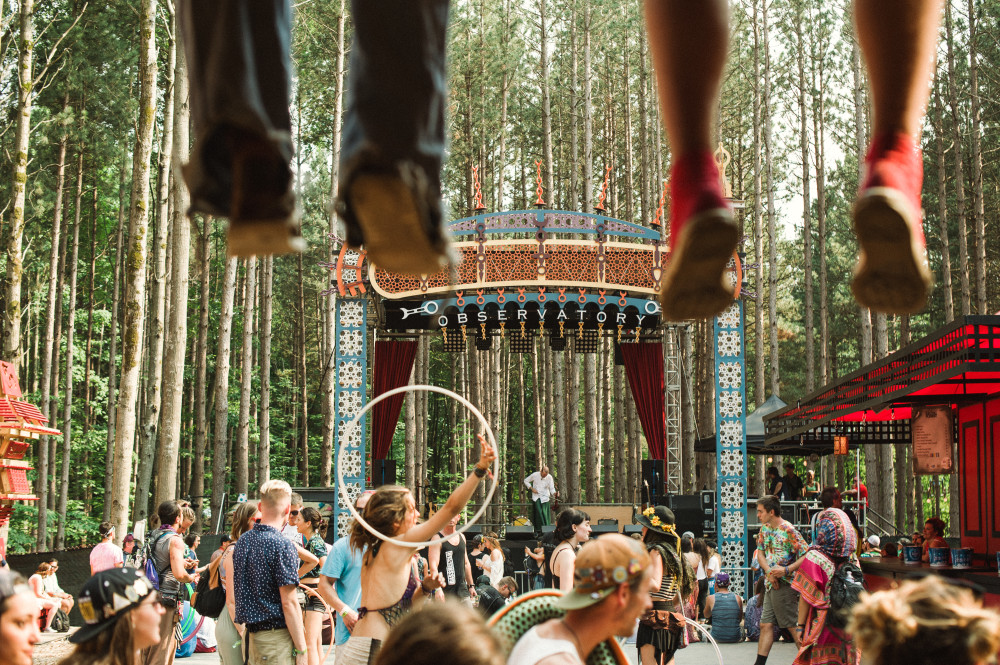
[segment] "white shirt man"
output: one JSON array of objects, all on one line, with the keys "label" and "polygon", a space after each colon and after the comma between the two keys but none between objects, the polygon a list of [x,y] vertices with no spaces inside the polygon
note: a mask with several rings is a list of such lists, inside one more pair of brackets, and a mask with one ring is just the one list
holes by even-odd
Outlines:
[{"label": "white shirt man", "polygon": [[538,532],[542,526],[552,523],[549,505],[550,500],[558,496],[553,479],[547,466],[542,466],[540,471],[533,473],[524,479],[524,484],[531,492],[531,499],[533,503],[533,513],[532,522]]}]

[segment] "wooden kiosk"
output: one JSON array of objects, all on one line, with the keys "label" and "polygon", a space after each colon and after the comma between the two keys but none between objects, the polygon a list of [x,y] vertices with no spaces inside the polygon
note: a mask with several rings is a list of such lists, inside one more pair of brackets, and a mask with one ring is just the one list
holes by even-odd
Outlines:
[{"label": "wooden kiosk", "polygon": [[29,463],[23,460],[33,441],[38,441],[42,435],[61,435],[60,431],[46,427],[47,420],[35,405],[21,400],[22,394],[16,373],[10,364],[0,361],[0,556],[6,557],[9,523],[17,501],[37,501],[26,473],[33,468]]},{"label": "wooden kiosk", "polygon": [[997,554],[1000,549],[1000,452],[994,442],[1000,445],[1000,316],[968,316],[959,319],[903,349],[818,390],[793,405],[765,417],[766,445],[832,441],[834,436],[847,436],[851,443],[872,444],[912,443],[911,419],[916,408],[931,406],[947,407],[953,422],[951,430],[960,482],[960,525],[950,525],[950,535],[959,537],[962,547],[974,548],[972,568],[930,568],[926,563],[915,567],[894,559],[866,559],[862,564],[870,589],[886,588],[917,570],[966,579],[983,587],[987,591],[986,604],[1000,608],[1000,577],[997,570]]}]

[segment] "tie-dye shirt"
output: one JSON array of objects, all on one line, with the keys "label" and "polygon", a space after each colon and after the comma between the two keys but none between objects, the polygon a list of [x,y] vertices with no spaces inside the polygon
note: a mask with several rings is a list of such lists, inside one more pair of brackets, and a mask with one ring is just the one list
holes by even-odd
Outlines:
[{"label": "tie-dye shirt", "polygon": [[[790,522],[782,519],[776,527],[762,526],[757,538],[757,546],[764,555],[768,563],[768,567],[779,566],[787,567],[793,563],[807,551],[808,546],[803,537]],[[781,581],[789,585],[794,575],[787,572]],[[768,590],[773,586],[769,576],[765,583]]]}]

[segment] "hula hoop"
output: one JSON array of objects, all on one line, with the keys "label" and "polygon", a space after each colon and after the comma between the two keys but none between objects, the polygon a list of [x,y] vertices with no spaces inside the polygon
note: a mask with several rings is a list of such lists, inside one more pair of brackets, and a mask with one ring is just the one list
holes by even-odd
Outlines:
[{"label": "hula hoop", "polygon": [[326,662],[333,650],[336,644],[335,633],[336,635],[336,623],[337,619],[335,618],[332,610],[332,606],[328,604],[316,588],[300,583],[299,587],[307,596],[311,595],[320,600],[326,611],[326,616],[330,618],[332,635],[332,639],[327,651],[321,662]]},{"label": "hula hoop", "polygon": [[711,635],[712,634],[696,621],[685,616],[685,621],[690,625],[694,627],[702,633],[711,643],[716,653],[718,659],[719,665],[725,665],[723,659],[722,655],[717,643]]},{"label": "hula hoop", "polygon": [[[381,401],[397,394],[413,391],[435,392],[453,398],[468,409],[480,421],[487,439],[497,454],[493,466],[493,481],[481,507],[466,524],[455,531],[462,534],[477,521],[485,512],[498,486],[499,466],[499,455],[495,435],[482,413],[468,400],[452,391],[440,387],[427,385],[410,385],[387,391],[369,402],[347,423],[344,435],[345,440],[358,428],[361,418],[372,408]],[[355,508],[348,494],[343,475],[343,467],[342,463],[345,446],[341,445],[341,449],[337,457],[337,479],[341,498],[355,520],[371,533],[386,542],[409,549],[419,549],[440,544],[448,540],[451,536],[438,538],[423,542],[413,542],[400,540],[380,533],[364,520]]]}]

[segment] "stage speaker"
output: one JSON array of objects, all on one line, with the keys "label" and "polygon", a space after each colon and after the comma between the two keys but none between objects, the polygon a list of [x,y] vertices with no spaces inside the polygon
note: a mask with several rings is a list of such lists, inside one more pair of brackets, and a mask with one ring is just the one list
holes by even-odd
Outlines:
[{"label": "stage speaker", "polygon": [[525,541],[530,540],[534,540],[534,527],[530,525],[522,526],[516,526],[510,525],[506,527],[506,540]]},{"label": "stage speaker", "polygon": [[541,531],[543,535],[553,532],[555,529],[555,525],[544,525],[541,527]]},{"label": "stage speaker", "polygon": [[664,489],[665,485],[665,461],[661,459],[642,459],[641,464],[641,484],[639,488],[640,503],[651,505],[666,505]]},{"label": "stage speaker", "polygon": [[676,521],[676,527],[679,534],[688,531],[694,533],[696,537],[703,537],[705,533],[704,527],[706,518],[699,495],[670,495],[668,505],[674,513]]},{"label": "stage speaker", "polygon": [[642,525],[636,524],[629,524],[625,525],[622,532],[624,536],[630,537],[634,534],[641,534],[642,530]]},{"label": "stage speaker", "polygon": [[371,488],[377,488],[384,485],[392,485],[396,484],[396,461],[391,459],[372,459],[372,469]]},{"label": "stage speaker", "polygon": [[605,534],[618,533],[618,528],[616,524],[591,524],[591,537],[596,538]]}]

